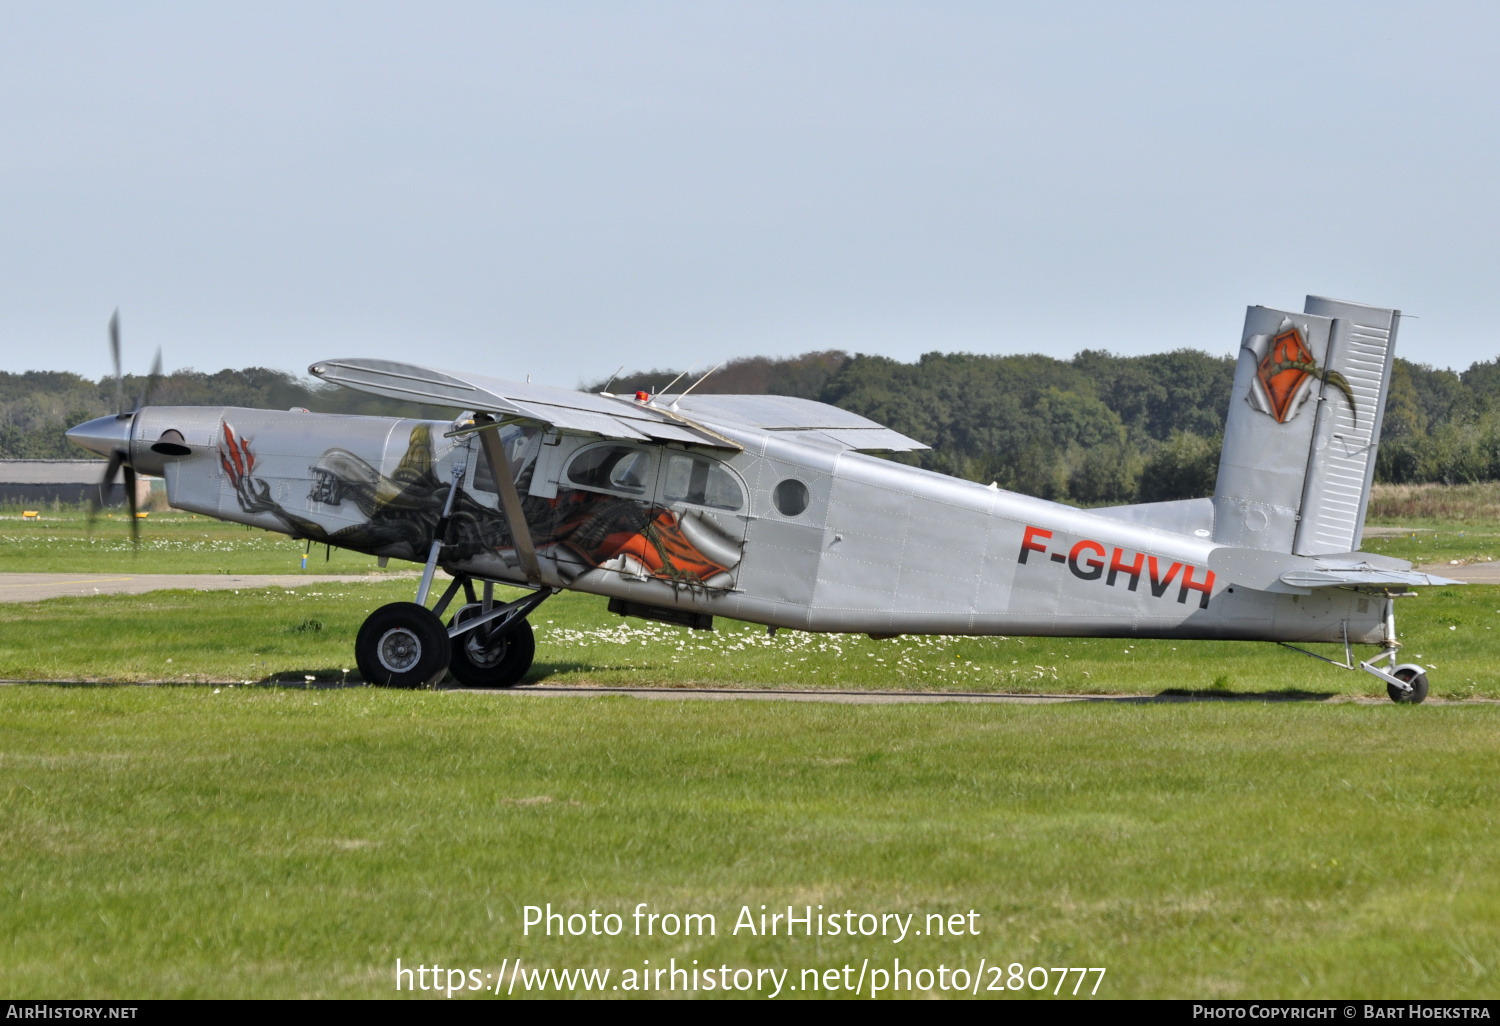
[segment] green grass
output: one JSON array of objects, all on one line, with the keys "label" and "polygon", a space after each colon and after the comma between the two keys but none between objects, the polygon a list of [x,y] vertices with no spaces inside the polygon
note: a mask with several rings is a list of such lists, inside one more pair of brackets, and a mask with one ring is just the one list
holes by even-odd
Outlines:
[{"label": "green grass", "polygon": [[[74,509],[42,510],[38,520],[22,520],[18,507],[8,507],[0,515],[0,572],[279,574],[353,574],[378,571],[375,557],[336,548],[326,555],[322,547],[313,547],[306,572],[299,569],[307,545],[282,535],[181,512],[152,512],[141,524],[139,550],[132,546],[127,515],[118,511],[101,514],[90,532],[85,513]],[[400,563],[392,567],[408,568],[412,564]]]},{"label": "green grass", "polygon": [[[613,968],[665,963],[804,968],[947,965],[1105,966],[1103,997],[1494,997],[1500,975],[1500,808],[1493,777],[1500,709],[1284,704],[855,707],[774,703],[532,699],[355,688],[320,690],[25,686],[0,689],[0,988],[13,997],[391,996],[395,960],[497,971],[503,957],[537,966]],[[741,905],[979,914],[980,936],[790,940],[729,935]],[[713,912],[720,932],[704,939],[523,937],[522,906],[549,902],[561,910]]]},{"label": "green grass", "polygon": [[[346,688],[216,686],[0,686],[0,989],[13,997],[393,996],[395,961],[497,972],[504,957],[538,967],[638,969],[644,960],[793,970],[869,966],[1105,965],[1100,997],[1493,997],[1500,989],[1500,805],[1493,781],[1500,709],[1488,704],[1410,707],[1329,702],[1042,706],[870,706],[533,698]],[[611,616],[597,597],[561,594],[534,613],[539,655],[529,682],[1081,693],[1384,695],[1378,681],[1259,643],[818,636],[724,621],[710,634]],[[0,603],[0,679],[338,682],[352,666],[353,635],[369,609],[412,596],[412,580],[319,581],[314,558],[305,587]],[[0,522],[0,571],[294,573],[302,548],[282,537],[182,515],[152,516],[138,557],[119,522],[103,522],[90,543],[79,516],[35,524]],[[1492,656],[1500,623],[1500,587],[1425,589],[1397,606],[1405,658],[1430,666],[1434,698],[1500,697]],[[979,912],[980,936],[793,940],[729,935],[741,905],[883,912]],[[522,905],[627,914],[642,900],[655,911],[715,913],[720,934],[703,939],[523,937]],[[1379,543],[1461,559],[1458,531]],[[337,552],[327,569],[359,573],[375,561]]]},{"label": "green grass", "polygon": [[[1159,693],[1170,689],[1218,694],[1302,692],[1322,696],[1383,696],[1383,684],[1366,674],[1341,670],[1267,643],[1027,638],[906,637],[876,642],[863,635],[821,635],[782,630],[771,638],[763,627],[720,619],[709,633],[609,615],[603,598],[565,593],[548,601],[531,617],[539,646],[529,682],[613,685],[793,687],[1071,693]],[[359,678],[352,661],[354,634],[369,611],[387,602],[411,600],[414,580],[344,584],[312,580],[302,588],[211,592],[160,591],[141,596],[102,596],[0,605],[0,680],[185,681],[338,681]],[[1403,659],[1428,665],[1433,697],[1500,698],[1494,655],[1500,635],[1500,588],[1490,586],[1429,589],[1397,606]],[[1309,646],[1341,657],[1340,646]]]},{"label": "green grass", "polygon": [[1367,537],[1360,550],[1407,560],[1416,565],[1435,564],[1448,564],[1455,560],[1464,563],[1490,562],[1500,557],[1500,532],[1422,528],[1408,526],[1409,533],[1392,536]]},{"label": "green grass", "polygon": [[[0,510],[0,572],[287,574],[304,573],[310,576],[378,572],[376,558],[345,550],[312,547],[305,572],[300,561],[308,546],[281,535],[180,512],[153,512],[142,524],[139,551],[132,544],[123,513],[102,514],[91,531],[81,510],[43,511],[39,520],[21,520],[19,507]],[[1420,563],[1472,562],[1500,559],[1500,519],[1475,514],[1461,525],[1431,516],[1371,519],[1372,526],[1411,528],[1410,533],[1392,537],[1367,538],[1363,549]],[[418,565],[397,560],[390,569],[414,569]],[[1422,513],[1438,498],[1416,507]]]},{"label": "green grass", "polygon": [[1405,534],[1364,538],[1362,550],[1408,560],[1416,564],[1491,561],[1500,557],[1500,482],[1471,485],[1375,485],[1371,497],[1367,523],[1374,528],[1405,528]]}]

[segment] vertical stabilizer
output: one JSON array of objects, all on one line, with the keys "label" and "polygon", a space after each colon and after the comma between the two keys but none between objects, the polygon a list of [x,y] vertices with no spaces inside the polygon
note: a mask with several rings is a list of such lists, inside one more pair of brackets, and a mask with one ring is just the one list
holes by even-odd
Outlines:
[{"label": "vertical stabilizer", "polygon": [[1214,499],[1214,538],[1219,544],[1298,554],[1349,552],[1359,545],[1374,467],[1374,455],[1389,382],[1398,312],[1308,296],[1304,314],[1251,306],[1247,312]]}]

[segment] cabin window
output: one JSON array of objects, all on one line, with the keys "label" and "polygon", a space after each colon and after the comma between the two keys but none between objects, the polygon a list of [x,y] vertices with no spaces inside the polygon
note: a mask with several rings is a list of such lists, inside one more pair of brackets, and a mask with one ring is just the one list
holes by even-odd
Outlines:
[{"label": "cabin window", "polygon": [[[526,466],[532,458],[533,443],[539,433],[537,428],[509,425],[499,429],[501,442],[515,479],[519,481]],[[492,494],[499,491],[481,438],[473,442],[470,458],[474,465],[469,486],[475,490]]]},{"label": "cabin window", "polygon": [[793,517],[800,515],[808,506],[810,499],[809,490],[803,482],[793,478],[789,478],[778,483],[773,492],[773,501],[778,511],[784,516]]},{"label": "cabin window", "polygon": [[628,446],[602,446],[586,450],[574,459],[567,472],[568,480],[576,485],[642,495],[653,482],[651,478],[651,458],[648,452]]},{"label": "cabin window", "polygon": [[667,458],[663,495],[666,501],[687,503],[731,511],[740,509],[743,504],[743,492],[734,477],[718,462],[701,457],[674,453]]}]

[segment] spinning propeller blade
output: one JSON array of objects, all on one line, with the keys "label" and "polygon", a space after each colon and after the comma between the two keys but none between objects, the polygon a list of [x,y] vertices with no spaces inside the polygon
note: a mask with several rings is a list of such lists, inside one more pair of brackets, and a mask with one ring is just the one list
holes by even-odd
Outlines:
[{"label": "spinning propeller blade", "polygon": [[135,549],[139,550],[139,520],[137,516],[136,471],[127,463],[124,467],[124,482],[131,529],[132,544]]},{"label": "spinning propeller blade", "polygon": [[[122,356],[118,308],[109,320],[109,340],[115,380],[116,414],[114,418],[101,418],[70,430],[69,437],[98,453],[104,451],[98,444],[101,432],[105,438],[128,442],[133,429],[131,415],[147,405],[162,375],[162,351],[158,348],[142,392],[129,414],[124,409]],[[138,504],[136,490],[138,474],[131,464],[128,447],[110,448],[107,465],[97,487],[90,496],[87,522],[91,534],[99,512],[108,502],[110,491],[123,469],[123,481],[133,546],[139,550]],[[111,425],[107,431],[99,432],[98,427],[102,421]]]},{"label": "spinning propeller blade", "polygon": [[119,312],[116,308],[109,322],[110,343],[114,369],[116,397],[116,414],[124,413],[123,404],[123,385],[120,338],[119,321]]},{"label": "spinning propeller blade", "polygon": [[91,494],[87,519],[88,528],[91,533],[99,511],[107,503],[109,492],[127,454],[122,450],[115,450],[108,460],[105,471],[96,488]]},{"label": "spinning propeller blade", "polygon": [[153,362],[152,367],[143,391],[133,410],[139,410],[148,404],[152,394],[162,375],[162,360],[160,347],[158,347]]}]

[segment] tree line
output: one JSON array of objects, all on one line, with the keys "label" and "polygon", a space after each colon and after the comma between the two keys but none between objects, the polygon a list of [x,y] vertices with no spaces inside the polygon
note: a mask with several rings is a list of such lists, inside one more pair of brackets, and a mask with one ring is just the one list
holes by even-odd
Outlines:
[{"label": "tree line", "polygon": [[[0,372],[0,459],[78,459],[90,455],[64,438],[65,429],[89,419],[118,412],[115,378],[107,377],[96,382],[69,372],[36,371],[20,373]],[[161,377],[149,394],[152,405],[236,406],[269,409],[303,408],[318,412],[448,418],[452,413],[430,407],[384,399],[263,367],[207,373],[186,369]],[[131,410],[146,391],[146,377],[125,375],[122,388],[124,409]]]},{"label": "tree line", "polygon": [[[836,350],[779,359],[756,357],[732,361],[696,387],[698,393],[792,395],[838,405],[929,444],[932,450],[891,457],[930,469],[1041,497],[1085,505],[1154,501],[1211,495],[1235,368],[1234,358],[1190,350],[1129,357],[1089,349],[1066,361],[1039,355],[926,354],[913,363]],[[1455,484],[1500,479],[1500,360],[1478,363],[1460,372],[1396,360],[1377,464],[1377,480],[1398,483],[1441,482]],[[115,410],[115,382],[57,372],[0,373],[0,458],[76,458],[83,454],[63,438],[65,427]],[[446,417],[452,412],[383,399],[262,367],[208,373],[184,370],[162,378],[152,395],[153,404],[305,408],[321,412]],[[587,386],[591,390],[658,392],[679,376],[673,369],[634,372]],[[127,409],[145,384],[134,376],[124,382]],[[679,391],[694,379],[686,375],[672,390]]]}]

